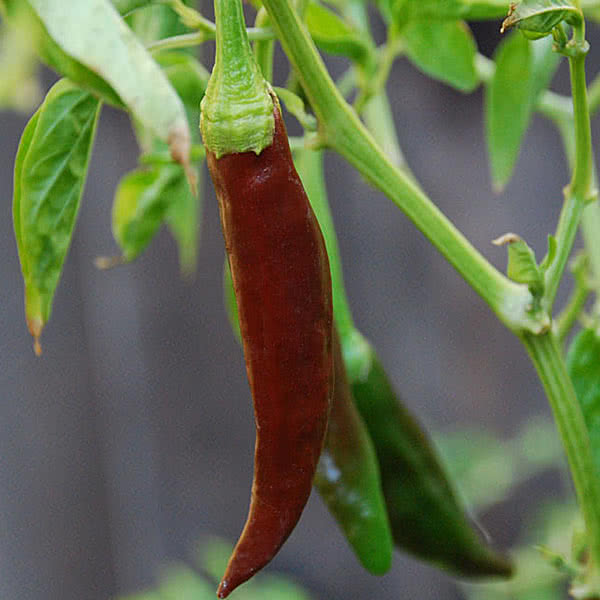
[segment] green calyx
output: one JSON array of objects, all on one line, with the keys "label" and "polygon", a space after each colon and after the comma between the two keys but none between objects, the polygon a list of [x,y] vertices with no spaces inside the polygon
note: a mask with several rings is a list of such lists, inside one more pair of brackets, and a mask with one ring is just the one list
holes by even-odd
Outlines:
[{"label": "green calyx", "polygon": [[258,154],[272,143],[274,128],[273,103],[269,88],[252,53],[245,26],[241,0],[215,0],[216,40],[216,56],[215,63],[201,107],[200,128],[206,149],[215,154],[217,158],[228,154],[252,151]]}]

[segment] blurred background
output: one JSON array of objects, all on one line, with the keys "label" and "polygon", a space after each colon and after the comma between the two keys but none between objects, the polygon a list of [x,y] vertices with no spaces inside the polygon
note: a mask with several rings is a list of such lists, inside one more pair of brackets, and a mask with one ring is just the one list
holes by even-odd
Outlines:
[{"label": "blurred background", "polygon": [[[114,190],[121,176],[136,166],[138,150],[127,116],[106,106],[102,114],[76,231],[43,340],[44,354],[36,359],[24,320],[22,283],[11,217],[12,165],[27,115],[0,110],[0,400],[0,598],[8,600],[103,600],[154,586],[162,565],[176,561],[193,563],[198,541],[212,535],[235,541],[245,520],[252,476],[254,424],[242,353],[229,328],[222,300],[223,243],[214,193],[206,176],[202,191],[204,205],[198,267],[192,281],[181,279],[174,240],[164,230],[136,262],[104,273],[93,267],[96,256],[117,254],[109,223]],[[475,491],[463,490],[477,518],[499,548],[508,549],[522,537],[541,503],[571,498],[570,486],[559,469],[541,468],[518,485],[506,450],[532,421],[547,423],[551,415],[534,371],[517,339],[500,325],[489,309],[391,202],[367,185],[339,156],[326,155],[327,183],[339,237],[348,292],[358,327],[372,341],[403,399],[444,448],[472,438],[466,431],[477,430],[508,441],[491,463],[482,462],[470,482]],[[504,270],[507,252],[490,241],[509,230],[519,234],[542,256],[558,216],[568,174],[557,133],[538,116],[529,131],[514,178],[500,196],[492,191],[484,141],[482,90],[466,96],[427,78],[404,60],[395,62],[388,87],[402,148],[421,185],[442,210],[493,263]],[[313,494],[299,525],[267,571],[283,573],[301,584],[312,598],[326,600],[418,598],[422,600],[454,600],[467,597],[453,578],[397,552],[391,572],[380,579],[363,572],[319,497]],[[499,21],[473,26],[481,51],[490,56],[499,39]],[[590,26],[589,77],[600,67],[599,34]],[[487,488],[505,477],[508,492],[478,503],[476,487]],[[553,429],[543,426],[539,444],[547,444],[553,461],[559,463]],[[563,63],[552,88],[568,91],[568,71]],[[288,73],[280,49],[275,83],[282,85]],[[348,64],[343,59],[327,60],[332,73],[339,76]],[[465,443],[453,460],[467,459],[466,452],[478,450]],[[383,28],[373,13],[375,36],[383,41]],[[205,64],[211,66],[213,45],[203,48]],[[56,75],[43,71],[43,86],[49,88]],[[203,2],[206,15],[212,16],[211,2]],[[289,118],[291,133],[299,131]]]}]

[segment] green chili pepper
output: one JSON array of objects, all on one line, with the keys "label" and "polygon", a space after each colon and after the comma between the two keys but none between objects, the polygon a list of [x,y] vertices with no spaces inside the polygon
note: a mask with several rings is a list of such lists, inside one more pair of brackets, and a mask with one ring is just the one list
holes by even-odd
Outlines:
[{"label": "green chili pepper", "polygon": [[423,429],[398,399],[375,352],[367,340],[355,328],[344,288],[341,263],[332,217],[329,210],[323,174],[321,153],[305,150],[296,154],[296,165],[324,235],[331,268],[335,320],[341,339],[346,367],[355,401],[375,447],[381,473],[381,480],[394,541],[398,547],[438,566],[464,576],[510,575],[510,565],[484,543],[467,517]]},{"label": "green chili pepper", "polygon": [[346,374],[339,336],[335,333],[333,342],[334,364],[334,393],[325,443],[318,466],[314,484],[331,512],[335,517],[362,564],[371,573],[380,575],[388,571],[391,565],[393,542],[383,497],[377,459],[372,442],[354,403]]}]

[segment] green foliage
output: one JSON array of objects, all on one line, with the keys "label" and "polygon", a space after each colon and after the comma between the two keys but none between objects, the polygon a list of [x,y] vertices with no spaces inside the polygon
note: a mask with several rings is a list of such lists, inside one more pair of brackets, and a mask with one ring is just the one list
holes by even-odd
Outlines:
[{"label": "green foliage", "polygon": [[575,389],[585,420],[589,435],[596,466],[600,475],[600,337],[595,329],[587,328],[580,331],[571,342],[567,356],[567,367]]},{"label": "green foliage", "polygon": [[168,223],[179,244],[182,270],[192,273],[195,267],[198,220],[195,199],[189,187],[182,166],[172,164],[157,164],[131,172],[122,179],[116,191],[113,209],[113,232],[126,261],[134,260],[146,247],[154,236],[163,222]]},{"label": "green foliage", "polygon": [[402,32],[402,38],[406,48],[406,54],[416,66],[429,76],[444,82],[463,92],[471,92],[478,86],[479,80],[475,67],[476,45],[470,30],[463,21],[415,21],[407,25]]},{"label": "green foliage", "polygon": [[108,0],[90,0],[86,2],[65,3],[60,0],[28,0],[52,38],[66,54],[102,77],[114,89],[133,115],[161,139],[170,145],[173,154],[181,163],[187,163],[189,159],[190,134],[182,102],[159,67],[133,33],[125,24]]},{"label": "green foliage", "polygon": [[581,21],[581,14],[571,0],[523,0],[515,5],[510,11],[502,26],[503,31],[516,25],[524,35],[531,39],[537,39],[551,34],[553,29],[563,21],[573,24]]},{"label": "green foliage", "polygon": [[14,227],[25,284],[26,315],[30,331],[37,341],[50,315],[55,290],[59,280],[77,216],[90,158],[100,106],[99,101],[93,96],[67,80],[60,80],[48,93],[44,102],[27,126],[20,143],[15,166],[13,209]]},{"label": "green foliage", "polygon": [[559,58],[552,50],[551,41],[547,40],[531,43],[515,32],[508,37],[501,43],[494,56],[496,67],[494,75],[486,86],[485,111],[486,115],[486,137],[493,183],[496,190],[501,190],[509,181],[515,166],[524,135],[530,122],[537,98],[548,85],[558,65]]},{"label": "green foliage", "polygon": [[364,66],[368,66],[374,49],[360,32],[356,31],[350,24],[342,19],[339,15],[323,6],[315,0],[310,0],[306,8],[305,17],[306,25],[316,45],[327,53],[344,55]]}]

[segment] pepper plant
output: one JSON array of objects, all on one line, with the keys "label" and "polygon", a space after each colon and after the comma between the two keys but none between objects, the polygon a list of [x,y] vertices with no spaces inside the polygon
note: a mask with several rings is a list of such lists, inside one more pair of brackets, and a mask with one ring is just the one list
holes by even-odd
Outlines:
[{"label": "pepper plant", "polygon": [[[114,193],[113,231],[122,255],[97,261],[101,268],[135,260],[165,222],[178,242],[183,272],[195,269],[201,164],[207,154],[217,188],[227,187],[215,173],[222,156],[253,162],[248,152],[260,157],[273,143],[273,111],[280,101],[302,126],[304,134],[290,140],[299,174],[324,237],[331,279],[335,327],[339,333],[343,364],[335,368],[338,388],[348,378],[345,396],[354,400],[350,444],[326,446],[314,481],[365,568],[379,575],[389,568],[392,544],[459,576],[511,576],[511,565],[479,536],[418,421],[401,405],[370,342],[356,329],[344,288],[340,258],[323,179],[322,151],[337,152],[402,211],[524,345],[544,387],[566,455],[585,530],[571,555],[560,558],[571,574],[573,598],[600,598],[600,446],[597,414],[600,403],[600,314],[597,301],[600,278],[600,217],[589,119],[600,105],[600,78],[586,83],[586,23],[600,18],[598,0],[378,0],[370,4],[386,25],[387,39],[378,47],[370,33],[367,0],[254,0],[255,26],[245,26],[240,0],[215,0],[215,22],[183,0],[87,0],[1,0],[3,36],[24,46],[11,62],[1,62],[0,100],[21,107],[31,87],[36,56],[61,75],[25,128],[15,161],[13,207],[15,234],[25,286],[25,317],[39,355],[42,331],[50,317],[54,295],[74,229],[102,104],[109,104],[129,112],[140,146],[139,168],[125,176]],[[420,186],[404,158],[391,116],[386,84],[393,62],[404,56],[430,76],[466,93],[485,85],[486,134],[493,185],[501,190],[510,180],[527,126],[536,111],[548,118],[558,129],[572,173],[564,191],[563,207],[543,260],[538,260],[525,240],[510,232],[494,241],[508,251],[506,275],[494,267],[436,206]],[[248,358],[248,307],[240,306],[240,273],[236,272],[224,219],[224,228],[234,277],[225,269],[225,297],[234,328],[241,332]],[[500,20],[505,37],[491,60],[479,53],[468,25],[473,20]],[[585,248],[574,264],[574,293],[563,308],[554,303],[580,228]],[[286,86],[272,90],[274,44],[280,43],[292,70]],[[569,63],[571,96],[561,96],[547,89],[561,60]],[[351,67],[337,82],[331,78],[319,51],[348,58]],[[194,55],[194,49],[217,38],[217,64],[204,66]],[[203,123],[224,125],[217,136],[199,130],[201,100]],[[339,461],[341,478],[332,477],[326,461]],[[344,421],[331,410],[330,433]],[[578,322],[582,327],[566,349],[565,342]],[[588,296],[595,298],[591,310],[586,311]],[[331,353],[331,323],[326,342]],[[299,271],[292,262],[283,271]],[[251,566],[248,576],[265,564]],[[150,12],[157,4],[166,10]]]}]

